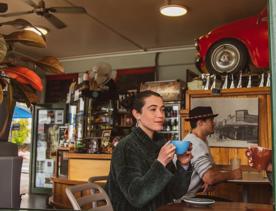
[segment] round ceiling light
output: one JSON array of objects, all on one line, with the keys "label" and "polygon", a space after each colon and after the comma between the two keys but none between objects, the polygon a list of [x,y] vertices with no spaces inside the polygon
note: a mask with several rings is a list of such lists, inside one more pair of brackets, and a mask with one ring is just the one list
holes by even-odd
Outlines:
[{"label": "round ceiling light", "polygon": [[186,14],[188,9],[183,6],[174,4],[167,4],[169,5],[162,6],[160,9],[160,13],[166,16],[175,17],[182,16]]},{"label": "round ceiling light", "polygon": [[32,31],[36,33],[41,36],[44,35],[46,35],[47,34],[49,30],[43,27],[35,26],[36,27],[28,26],[23,29],[26,30]]}]

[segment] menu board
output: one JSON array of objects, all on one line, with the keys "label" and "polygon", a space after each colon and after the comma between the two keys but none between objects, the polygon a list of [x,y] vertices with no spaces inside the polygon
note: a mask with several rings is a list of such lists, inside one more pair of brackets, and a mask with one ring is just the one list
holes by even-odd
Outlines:
[{"label": "menu board", "polygon": [[185,83],[179,80],[171,80],[169,81],[153,81],[141,83],[140,87],[140,91],[149,90],[150,90],[154,91],[158,93],[163,97],[164,101],[174,101],[181,100],[182,96],[182,89],[184,84]]}]

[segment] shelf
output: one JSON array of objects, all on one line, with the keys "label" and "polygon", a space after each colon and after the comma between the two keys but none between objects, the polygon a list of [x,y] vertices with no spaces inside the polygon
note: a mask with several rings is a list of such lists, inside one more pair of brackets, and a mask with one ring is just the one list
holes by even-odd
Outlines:
[{"label": "shelf", "polygon": [[105,130],[107,129],[102,129],[98,128],[100,129],[91,129],[86,131],[97,131],[95,132]]},{"label": "shelf", "polygon": [[95,115],[99,115],[106,114],[104,115],[109,114],[110,117],[111,115],[112,114],[108,111],[96,111],[98,112],[93,112],[90,114]]},{"label": "shelf", "polygon": [[160,133],[179,133],[179,131],[160,131]]},{"label": "shelf", "polygon": [[113,125],[111,123],[107,122],[93,122],[92,125],[94,124],[97,125],[105,124],[106,125]]},{"label": "shelf", "polygon": [[117,111],[117,114],[120,114],[118,115],[123,114],[127,114],[131,115],[131,112],[127,111]]},{"label": "shelf", "polygon": [[[93,136],[89,137],[85,137],[81,139],[78,140],[83,140],[96,139],[100,140],[101,139],[106,137],[100,137]],[[109,137],[110,137],[110,136],[109,135]]]},{"label": "shelf", "polygon": [[123,128],[132,128],[133,126],[132,125],[130,126],[117,125],[116,126],[116,127]]}]

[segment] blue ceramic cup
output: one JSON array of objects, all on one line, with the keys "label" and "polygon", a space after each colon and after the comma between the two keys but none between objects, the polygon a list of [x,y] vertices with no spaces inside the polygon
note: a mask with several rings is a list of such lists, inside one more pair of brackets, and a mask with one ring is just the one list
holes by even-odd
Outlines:
[{"label": "blue ceramic cup", "polygon": [[189,149],[190,141],[180,140],[172,140],[171,143],[176,147],[175,151],[177,155],[181,155],[183,154]]}]

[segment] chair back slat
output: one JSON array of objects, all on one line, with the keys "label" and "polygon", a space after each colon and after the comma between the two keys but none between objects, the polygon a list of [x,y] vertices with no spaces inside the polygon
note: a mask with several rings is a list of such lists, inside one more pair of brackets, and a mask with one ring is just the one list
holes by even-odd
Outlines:
[{"label": "chair back slat", "polygon": [[88,182],[93,183],[95,183],[97,181],[106,181],[108,178],[108,176],[92,176],[94,177],[90,177],[88,180]]},{"label": "chair back slat", "polygon": [[87,207],[92,209],[88,209],[88,210],[95,211],[113,211],[112,205],[109,198],[104,189],[100,186],[94,183],[83,183],[85,184],[80,184],[72,186],[67,187],[66,189],[66,193],[70,202],[75,210],[87,209]]}]

